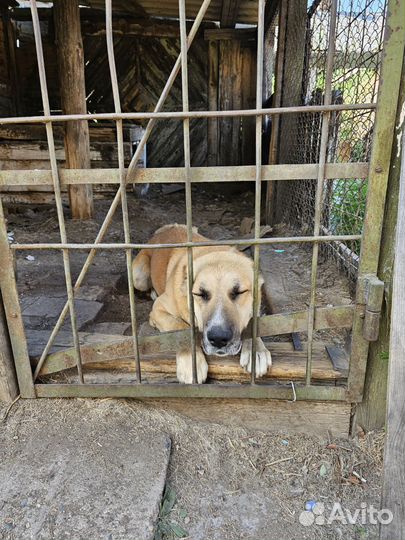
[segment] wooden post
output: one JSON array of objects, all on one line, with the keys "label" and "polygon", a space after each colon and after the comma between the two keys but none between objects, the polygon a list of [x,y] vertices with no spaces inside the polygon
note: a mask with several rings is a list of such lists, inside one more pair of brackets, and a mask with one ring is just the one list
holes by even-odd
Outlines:
[{"label": "wooden post", "polygon": [[380,526],[380,540],[405,540],[405,503],[404,499],[405,485],[405,455],[404,451],[405,439],[405,264],[405,245],[404,241],[405,231],[405,137],[403,132],[402,137],[402,163],[400,175],[400,182],[398,206],[398,216],[395,249],[395,257],[393,281],[392,308],[389,372],[387,419],[387,432],[385,444],[383,492],[382,497],[382,508],[392,512],[393,518],[391,522]]},{"label": "wooden post", "polygon": [[394,264],[395,246],[395,233],[397,221],[398,201],[401,164],[401,141],[405,133],[405,123],[403,119],[403,112],[405,105],[405,58],[402,70],[402,78],[397,109],[396,126],[388,184],[378,272],[378,276],[385,284],[385,292],[381,315],[379,338],[377,342],[371,343],[369,351],[363,402],[358,404],[355,417],[355,424],[360,426],[367,431],[381,428],[385,425],[389,348],[391,307],[393,295],[392,286],[392,277]]},{"label": "wooden post", "polygon": [[[218,63],[219,59],[219,41],[213,40],[208,42],[209,79],[208,86],[208,100],[209,110],[218,110],[219,75],[219,67]],[[218,118],[212,118],[207,121],[208,131],[208,166],[213,166],[217,165],[218,151]]]},{"label": "wooden post", "polygon": [[5,314],[2,299],[0,293],[0,401],[12,401],[18,396],[18,385],[14,365],[13,357],[9,337]]},{"label": "wooden post", "polygon": [[[87,112],[86,102],[84,57],[80,21],[79,0],[56,0],[54,4],[54,18],[57,49],[61,105],[64,114],[82,114]],[[66,122],[65,138],[66,167],[76,169],[90,169],[90,156],[89,129],[87,121]],[[69,186],[69,196],[72,215],[73,219],[90,219],[93,215],[93,202],[92,185]]]}]

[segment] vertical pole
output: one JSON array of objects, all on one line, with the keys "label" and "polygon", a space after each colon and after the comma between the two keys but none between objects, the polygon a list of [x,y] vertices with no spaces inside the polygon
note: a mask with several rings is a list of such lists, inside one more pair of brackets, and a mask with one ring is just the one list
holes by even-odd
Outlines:
[{"label": "vertical pole", "polygon": [[[255,217],[254,232],[255,240],[260,239],[261,203],[262,163],[262,115],[256,115],[256,165],[255,188]],[[251,383],[255,385],[256,359],[256,342],[258,329],[259,301],[259,283],[260,251],[260,245],[254,244],[254,269],[253,292],[253,307],[252,330],[252,354],[251,377]],[[263,78],[264,35],[264,24],[265,0],[259,0],[258,9],[257,55],[256,106],[258,110],[262,108]]]},{"label": "vertical pole", "polygon": [[[187,117],[183,122],[184,146],[184,160],[186,207],[187,241],[191,242],[193,237],[192,226],[192,205],[191,186],[190,169],[191,165],[190,152],[190,121]],[[180,37],[181,45],[181,64],[182,86],[182,94],[183,112],[189,112],[188,87],[187,44],[186,23],[185,0],[179,0]],[[197,384],[196,347],[196,338],[194,308],[194,302],[192,293],[194,276],[193,271],[193,253],[192,248],[188,247],[187,250],[188,275],[188,298],[190,317],[190,331],[192,351],[192,366],[193,384]]]},{"label": "vertical pole", "polygon": [[[66,244],[67,238],[61,192],[60,181],[56,157],[52,123],[48,122],[46,125],[46,130],[55,199],[61,242]],[[69,251],[63,248],[62,252],[66,286],[74,346],[76,354],[77,369],[80,383],[84,383],[81,358],[80,345],[77,328],[77,322],[74,301],[74,296],[71,273]],[[31,0],[31,11],[34,33],[42,101],[45,116],[50,116],[50,109],[43,52],[40,26],[36,2],[36,0]],[[36,373],[39,368],[37,367]]]},{"label": "vertical pole", "polygon": [[6,317],[8,321],[8,333],[10,338],[14,359],[20,391],[22,397],[31,398],[36,398],[35,393],[26,339],[19,301],[15,278],[11,251],[9,247],[4,213],[2,203],[0,198],[0,288]]},{"label": "vertical pole", "polygon": [[0,401],[12,401],[18,396],[18,384],[15,371],[14,362],[9,335],[7,322],[4,310],[2,298],[0,293]]},{"label": "vertical pole", "polygon": [[[123,121],[121,119],[116,121],[118,152],[118,157],[120,177],[120,183],[122,210],[124,233],[125,243],[131,243],[126,184],[126,178],[124,156],[123,129]],[[106,34],[108,58],[113,94],[115,113],[121,113],[121,107],[114,52],[112,25],[112,0],[106,0]],[[136,372],[138,382],[142,383],[138,339],[135,298],[132,270],[132,253],[131,249],[126,249],[126,257],[129,295],[132,333]]]},{"label": "vertical pole", "polygon": [[[323,192],[325,177],[330,119],[330,112],[325,112],[322,117],[321,140],[318,169],[318,174],[315,201],[314,230],[313,235],[318,237],[320,233],[323,205]],[[310,385],[311,381],[312,359],[312,353],[316,297],[317,273],[319,249],[319,245],[317,241],[313,245],[313,249],[311,271],[311,284],[310,301],[308,311],[308,336],[307,353],[306,376],[306,384]],[[332,0],[331,5],[331,10],[326,71],[324,105],[330,105],[332,93],[331,88],[335,49],[336,26],[337,12],[337,0]]]},{"label": "vertical pole", "polygon": [[[54,19],[57,44],[57,53],[61,104],[64,114],[86,114],[87,110],[86,101],[84,53],[81,33],[79,0],[56,0],[54,4]],[[89,127],[87,121],[73,121],[66,123],[65,132],[65,143],[66,167],[76,169],[90,169],[90,154]],[[91,185],[78,184],[69,188],[69,194],[72,217],[76,219],[91,219],[93,215],[93,189]]]}]

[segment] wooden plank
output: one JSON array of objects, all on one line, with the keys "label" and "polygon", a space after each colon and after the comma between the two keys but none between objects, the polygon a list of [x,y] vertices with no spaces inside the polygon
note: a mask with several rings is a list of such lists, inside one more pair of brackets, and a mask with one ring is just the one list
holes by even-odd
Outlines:
[{"label": "wooden plank", "polygon": [[[209,41],[208,48],[209,75],[208,86],[208,102],[209,110],[218,110],[219,74],[219,47],[217,41]],[[217,165],[218,147],[218,118],[210,118],[208,121],[208,154],[207,158],[208,166],[213,166]]]},{"label": "wooden plank", "polygon": [[[87,112],[85,82],[85,70],[83,46],[81,32],[79,4],[78,0],[58,0],[54,6],[54,19],[57,44],[57,54],[59,71],[60,93],[62,109],[65,114],[78,114]],[[66,164],[68,168],[90,168],[89,126],[87,121],[66,122],[65,133]],[[69,188],[69,195],[72,217],[76,219],[90,219],[93,215],[92,185],[78,184]]]},{"label": "wooden plank", "polygon": [[239,399],[240,400],[210,399],[187,400],[171,398],[173,399],[145,400],[146,404],[165,410],[171,410],[196,420],[211,423],[218,423],[234,427],[238,426],[245,429],[269,432],[275,431],[288,434],[293,433],[300,433],[326,437],[330,431],[335,436],[347,437],[349,433],[350,415],[351,409],[350,404],[344,403],[312,402],[298,401],[294,403],[286,401],[271,401]]},{"label": "wooden plank", "polygon": [[[261,379],[262,381],[277,380],[304,380],[306,367],[306,348],[302,351],[295,351],[292,344],[287,342],[266,343],[272,355],[273,365],[268,374]],[[142,379],[150,382],[166,381],[168,382],[176,382],[176,368],[175,353],[147,356],[141,358]],[[218,357],[208,357],[209,370],[207,375],[211,381],[233,382],[249,382],[250,377],[239,364],[239,358],[237,356],[224,358]],[[313,379],[319,381],[332,381],[343,380],[347,377],[345,372],[334,368],[326,353],[325,344],[317,342],[314,347],[314,360]],[[100,361],[97,359],[84,365],[86,370],[104,370],[113,371],[117,370],[123,373],[134,373],[134,361],[132,357],[105,358]],[[95,343],[101,339],[105,342],[118,342],[123,340],[123,336],[91,336],[90,342],[87,336],[86,343]]]},{"label": "wooden plank", "polygon": [[[190,172],[191,181],[196,183],[207,182],[221,182],[254,181],[255,177],[255,166],[226,166],[222,167],[191,167]],[[92,169],[88,170],[80,169],[60,169],[61,185],[68,185],[84,182],[94,184],[119,184],[119,173],[117,169]],[[316,179],[318,165],[314,164],[299,165],[293,164],[291,165],[267,165],[262,167],[262,180],[285,180]],[[0,187],[5,186],[44,185],[52,185],[51,172],[47,170],[0,170]],[[136,183],[184,183],[184,172],[182,168],[155,168],[137,169]],[[326,178],[330,179],[337,178],[341,179],[348,178],[366,178],[368,173],[368,163],[344,163],[332,164],[326,166]]]},{"label": "wooden plank", "polygon": [[257,29],[209,29],[204,31],[204,39],[209,41],[222,40],[256,40],[257,36]]},{"label": "wooden plank", "polygon": [[[308,315],[307,311],[300,312],[288,313],[266,316],[259,319],[258,336],[269,336],[306,331]],[[188,330],[176,332],[167,332],[156,335],[139,337],[139,351],[141,356],[173,352],[185,345],[189,344],[190,334]],[[116,358],[129,358],[133,353],[133,343],[132,338],[124,338],[120,343],[104,343],[81,347],[81,355],[83,365],[98,361],[102,362]],[[347,306],[332,308],[317,308],[315,319],[315,328],[319,330],[329,328],[339,327],[351,328],[354,307]],[[72,348],[67,350],[49,355],[40,373],[44,375],[76,366],[75,352]]]},{"label": "wooden plank", "polygon": [[[241,106],[241,74],[242,64],[241,47],[239,41],[221,41],[219,49],[219,110],[240,110]],[[239,165],[241,154],[240,117],[224,117],[218,119],[219,131],[219,165]]]},{"label": "wooden plank", "polygon": [[5,314],[2,300],[0,292],[0,401],[12,401],[18,396],[18,384],[14,366],[14,362]]},{"label": "wooden plank", "polygon": [[371,343],[368,358],[363,400],[356,408],[355,423],[360,426],[366,431],[370,431],[384,427],[386,418],[386,404],[391,313],[391,308],[393,296],[392,285],[392,279],[395,255],[395,232],[397,219],[399,186],[401,169],[401,143],[405,133],[405,124],[401,118],[405,109],[405,63],[402,69],[402,80],[397,109],[397,114],[395,123],[397,127],[392,156],[388,183],[379,263],[377,276],[386,284],[380,322],[379,338],[377,342]]},{"label": "wooden plank", "polygon": [[405,245],[404,241],[405,233],[405,137],[402,137],[402,161],[400,177],[400,185],[395,248],[395,257],[393,281],[391,328],[387,407],[387,431],[385,443],[383,490],[382,499],[382,508],[387,509],[393,513],[393,521],[380,527],[380,540],[405,540],[405,503],[404,499],[405,485],[405,455],[404,451],[405,439],[405,290]]},{"label": "wooden plank", "polygon": [[237,22],[241,0],[222,0],[221,16],[220,21],[221,28],[233,28]]}]

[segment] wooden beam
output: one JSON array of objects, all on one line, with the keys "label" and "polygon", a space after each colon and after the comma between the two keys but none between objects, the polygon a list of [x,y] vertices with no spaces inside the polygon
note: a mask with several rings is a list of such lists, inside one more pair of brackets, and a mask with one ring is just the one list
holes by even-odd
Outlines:
[{"label": "wooden beam", "polygon": [[257,30],[254,28],[243,28],[241,29],[209,29],[205,30],[204,35],[204,39],[209,41],[230,40],[256,41],[257,35]]},{"label": "wooden beam", "polygon": [[[208,104],[209,110],[218,110],[219,78],[219,43],[213,40],[208,42],[208,61],[209,65],[208,96]],[[213,166],[217,165],[218,151],[218,118],[210,118],[207,123],[208,151],[207,161],[209,166]]]},{"label": "wooden beam", "polygon": [[18,384],[14,366],[12,350],[9,337],[7,324],[2,300],[0,292],[0,401],[12,401],[18,396]]},{"label": "wooden beam", "polygon": [[382,501],[382,508],[392,512],[393,518],[390,523],[382,525],[380,529],[380,540],[405,540],[405,501],[403,495],[405,491],[405,455],[404,451],[405,439],[405,267],[404,263],[405,257],[405,139],[403,135],[402,140],[402,163],[401,168],[397,226],[396,231],[394,274],[393,281],[392,307],[388,391],[387,426],[384,461],[384,475]]},{"label": "wooden beam", "polygon": [[241,0],[222,0],[222,4],[220,24],[222,28],[233,28],[237,21]]},{"label": "wooden beam", "polygon": [[[80,22],[79,0],[57,0],[54,5],[54,19],[57,44],[57,53],[60,88],[61,104],[64,114],[85,114],[87,110],[86,101],[84,56]],[[66,164],[68,168],[78,169],[83,168],[90,168],[90,156],[89,129],[87,121],[74,121],[66,123],[65,138]],[[93,215],[93,208],[92,187],[87,184],[79,184],[70,187],[69,194],[71,211],[73,219],[90,219]]]},{"label": "wooden beam", "polygon": [[378,272],[378,276],[385,284],[385,292],[381,314],[379,336],[378,341],[371,343],[368,357],[363,401],[357,405],[354,423],[361,426],[366,432],[384,427],[386,418],[386,407],[389,349],[391,318],[391,309],[393,297],[392,283],[395,254],[395,233],[397,221],[399,189],[401,169],[401,142],[405,135],[405,123],[401,120],[405,106],[405,61],[402,70],[402,79],[397,108],[397,114],[395,123],[397,127],[393,142],[393,147],[387,191]]},{"label": "wooden beam", "polygon": [[[259,319],[259,336],[270,336],[305,331],[307,326],[308,311],[296,312],[265,316]],[[183,331],[162,333],[157,335],[139,337],[139,349],[142,356],[149,355],[166,354],[175,351],[189,343],[190,333],[187,329]],[[82,365],[97,362],[104,362],[116,358],[129,358],[133,353],[133,338],[124,338],[119,343],[104,343],[81,346]],[[346,307],[320,308],[316,309],[315,326],[317,330],[340,327],[351,328],[353,313],[353,306]],[[76,365],[74,348],[49,355],[39,375],[44,375],[70,368]]]},{"label": "wooden beam", "polygon": [[[218,166],[216,167],[191,167],[190,171],[191,181],[196,183],[211,182],[228,182],[255,181],[255,166]],[[115,169],[60,169],[60,175],[62,186],[78,184],[84,180],[89,184],[119,184],[119,171]],[[42,186],[47,185],[52,186],[51,170],[0,170],[0,191],[9,186]],[[262,167],[262,180],[280,180],[284,181],[306,179],[316,179],[318,164],[299,165],[295,164],[287,165],[267,165]],[[137,169],[136,183],[184,183],[184,168],[147,168],[145,169]],[[368,173],[368,163],[329,163],[326,168],[326,179],[338,178],[342,179],[361,178],[366,178]]]}]

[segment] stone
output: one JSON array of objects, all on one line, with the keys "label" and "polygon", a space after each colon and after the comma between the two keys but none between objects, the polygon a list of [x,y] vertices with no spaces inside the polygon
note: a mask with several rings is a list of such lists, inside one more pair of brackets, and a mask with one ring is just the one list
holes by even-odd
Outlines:
[{"label": "stone", "polygon": [[[0,510],[0,538],[10,538],[10,523],[13,527],[12,537],[21,540],[71,537],[77,540],[93,538],[129,538],[147,540],[153,539],[169,462],[171,442],[166,434],[146,425],[135,425],[129,408],[117,402],[102,403],[92,400],[58,400],[57,409],[50,407],[48,399],[34,404],[24,403],[25,412],[18,424],[19,440],[13,440],[6,428],[0,431],[0,492],[5,503]],[[31,422],[25,419],[29,407],[33,407]]]}]

